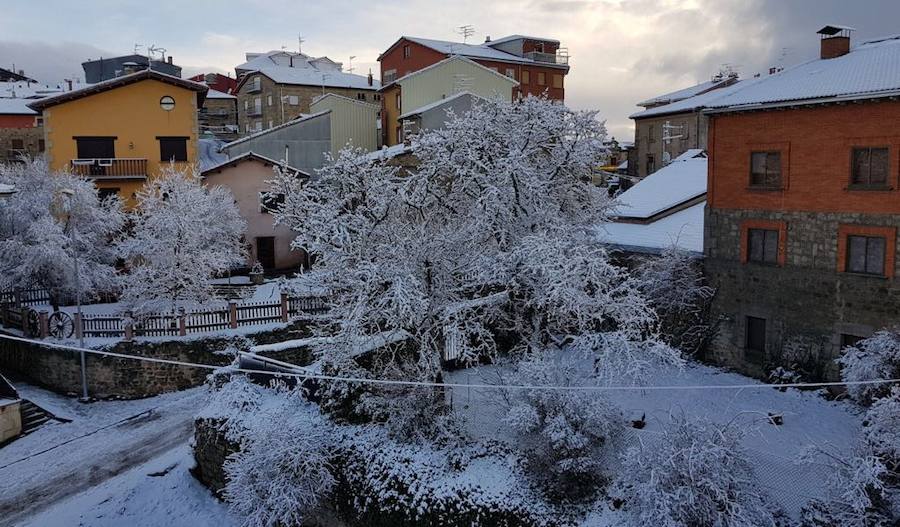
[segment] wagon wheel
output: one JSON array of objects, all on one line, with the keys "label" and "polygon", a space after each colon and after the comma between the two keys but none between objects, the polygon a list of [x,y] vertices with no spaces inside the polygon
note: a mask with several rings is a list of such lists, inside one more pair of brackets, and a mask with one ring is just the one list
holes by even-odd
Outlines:
[{"label": "wagon wheel", "polygon": [[49,331],[50,335],[58,339],[70,338],[74,332],[74,323],[72,318],[64,312],[58,311],[50,315],[48,321]]},{"label": "wagon wheel", "polygon": [[41,328],[40,327],[40,318],[38,312],[32,309],[26,309],[26,318],[25,322],[27,329],[28,335],[35,336],[40,335]]}]

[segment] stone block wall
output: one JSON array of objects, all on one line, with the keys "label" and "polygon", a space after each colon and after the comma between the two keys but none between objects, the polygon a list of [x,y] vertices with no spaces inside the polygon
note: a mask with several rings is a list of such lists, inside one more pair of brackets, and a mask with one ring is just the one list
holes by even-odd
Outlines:
[{"label": "stone block wall", "polygon": [[20,407],[20,401],[16,400],[0,399],[0,445],[9,440],[18,436],[22,430],[22,425]]},{"label": "stone block wall", "polygon": [[[718,332],[708,351],[709,358],[752,375],[764,376],[770,366],[784,365],[782,354],[788,346],[800,345],[812,352],[824,378],[837,379],[838,371],[832,360],[840,354],[842,334],[864,337],[881,328],[900,323],[900,280],[895,272],[893,278],[860,275],[838,272],[838,225],[897,225],[897,216],[842,213],[819,213],[707,209],[705,229],[706,251],[705,266],[709,282],[718,289],[712,308],[712,318],[718,325]],[[784,266],[741,262],[741,225],[744,221],[761,219],[786,223]],[[766,319],[766,355],[762,357],[746,352],[746,320],[748,316]]]}]

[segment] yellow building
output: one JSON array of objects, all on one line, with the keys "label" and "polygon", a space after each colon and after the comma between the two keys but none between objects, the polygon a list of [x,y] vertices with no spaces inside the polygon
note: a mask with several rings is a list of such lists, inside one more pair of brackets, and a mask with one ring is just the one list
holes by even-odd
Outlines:
[{"label": "yellow building", "polygon": [[116,193],[131,207],[134,203],[134,195],[148,179],[160,173],[163,166],[173,162],[179,169],[198,162],[198,109],[202,104],[208,89],[206,85],[148,70],[144,70],[105,81],[77,90],[35,101],[28,106],[43,113],[45,148],[51,170],[67,170],[93,179],[102,195]]}]

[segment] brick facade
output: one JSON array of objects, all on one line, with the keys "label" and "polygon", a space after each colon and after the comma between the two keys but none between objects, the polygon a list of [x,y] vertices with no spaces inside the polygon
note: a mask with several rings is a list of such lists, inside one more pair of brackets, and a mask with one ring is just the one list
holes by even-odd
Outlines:
[{"label": "brick facade", "polygon": [[[900,102],[886,101],[827,106],[805,107],[773,111],[715,114],[710,116],[708,204],[705,227],[706,270],[711,284],[719,289],[711,309],[720,329],[709,350],[710,358],[759,376],[775,365],[790,366],[791,358],[783,357],[801,344],[813,358],[820,376],[836,379],[838,372],[833,360],[847,342],[900,322],[900,260],[896,255],[900,222],[900,131]],[[851,154],[854,147],[888,147],[888,185],[862,190],[851,185]],[[882,273],[868,274],[848,272],[848,236],[875,236],[883,239]],[[751,227],[778,231],[778,259],[768,264],[748,262],[748,231]],[[750,161],[752,152],[777,152],[780,156],[780,182],[761,189],[750,184]],[[761,353],[750,348],[748,332],[749,317],[765,320],[765,350]]]},{"label": "brick facade", "polygon": [[[253,72],[242,78],[237,91],[239,134],[245,135],[283,124],[302,114],[310,114],[310,105],[314,99],[325,93],[332,93],[353,99],[375,104],[380,106],[380,96],[374,89],[368,90],[330,87],[314,86],[279,84],[261,73]],[[291,104],[291,97],[296,97],[296,104]],[[259,90],[255,89],[257,79],[259,79]],[[258,98],[259,106],[255,105]],[[283,98],[287,98],[282,104]]]}]

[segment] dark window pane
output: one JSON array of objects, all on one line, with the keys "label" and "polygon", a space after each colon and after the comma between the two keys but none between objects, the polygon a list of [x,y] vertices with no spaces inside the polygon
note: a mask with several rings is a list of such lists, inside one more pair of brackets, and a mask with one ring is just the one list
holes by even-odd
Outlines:
[{"label": "dark window pane", "polygon": [[778,245],[778,231],[770,230],[765,231],[764,250],[764,261],[770,263],[777,263]]},{"label": "dark window pane", "polygon": [[872,274],[884,275],[885,245],[885,239],[877,237],[867,237],[866,266],[865,272]]},{"label": "dark window pane", "polygon": [[755,152],[751,154],[751,185],[761,185],[765,184],[766,171],[767,157],[765,152]]},{"label": "dark window pane", "polygon": [[110,137],[81,137],[76,139],[77,153],[78,158],[83,159],[104,159],[115,158],[114,138]]},{"label": "dark window pane", "polygon": [[761,318],[753,317],[747,317],[746,340],[746,349],[759,352],[765,352],[766,332],[766,320]]},{"label": "dark window pane", "polygon": [[870,152],[870,167],[869,184],[880,184],[882,185],[887,183],[889,167],[889,157],[887,148],[873,148]]},{"label": "dark window pane", "polygon": [[781,165],[780,152],[768,152],[766,158],[766,185],[776,187],[781,185]]},{"label": "dark window pane", "polygon": [[183,162],[187,161],[187,138],[175,137],[168,138],[162,137],[159,139],[160,145],[161,161],[164,162],[174,161],[179,162]]},{"label": "dark window pane", "polygon": [[748,257],[750,261],[760,262],[764,260],[764,231],[759,229],[750,229],[748,235]]},{"label": "dark window pane", "polygon": [[852,166],[852,176],[851,181],[855,184],[864,184],[868,182],[869,164],[869,153],[868,149],[858,148],[854,148],[852,156],[853,157]]},{"label": "dark window pane", "polygon": [[861,236],[848,236],[848,240],[847,271],[864,273],[866,270],[866,249],[867,245],[866,238]]},{"label": "dark window pane", "polygon": [[841,334],[841,350],[847,347],[855,346],[862,340],[866,337],[862,337],[855,335],[845,334]]}]

